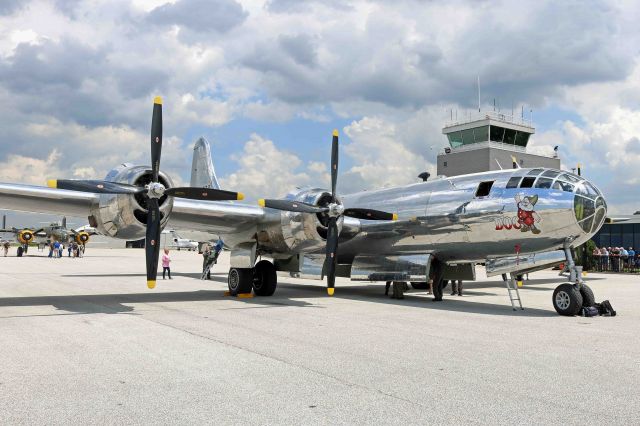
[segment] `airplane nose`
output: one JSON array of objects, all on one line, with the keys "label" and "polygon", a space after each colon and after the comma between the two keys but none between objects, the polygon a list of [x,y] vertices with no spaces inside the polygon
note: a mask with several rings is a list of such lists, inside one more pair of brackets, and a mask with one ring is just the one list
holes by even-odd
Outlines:
[{"label": "airplane nose", "polygon": [[576,184],[574,200],[574,212],[576,219],[584,232],[587,234],[595,234],[603,224],[606,217],[607,207],[606,202],[601,192],[592,184],[586,180],[584,180]]}]

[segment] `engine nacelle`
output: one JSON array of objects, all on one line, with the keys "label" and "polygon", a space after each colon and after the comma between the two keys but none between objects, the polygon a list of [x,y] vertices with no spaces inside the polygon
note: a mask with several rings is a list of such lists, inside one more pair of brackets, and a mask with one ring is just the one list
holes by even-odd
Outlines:
[{"label": "engine nacelle", "polygon": [[[93,207],[89,219],[90,225],[98,229],[99,233],[115,238],[133,240],[143,238],[146,233],[146,224],[148,212],[147,199],[143,194],[132,195],[124,194],[101,194],[98,205]],[[108,173],[105,180],[139,186],[143,186],[151,182],[152,176],[152,170],[145,166],[136,166],[126,163],[119,166]],[[165,195],[159,199],[161,219],[161,230],[166,224],[173,206],[173,198]],[[171,179],[161,171],[158,178],[167,189],[173,186]]]},{"label": "engine nacelle", "polygon": [[17,233],[17,237],[18,241],[22,244],[27,244],[31,243],[34,239],[34,232],[28,229],[23,229],[25,230],[22,230]]},{"label": "engine nacelle", "polygon": [[[258,237],[259,242],[262,247],[282,252],[294,252],[319,250],[324,249],[326,243],[328,215],[322,213],[313,215],[294,212],[280,211],[280,224],[260,233]],[[327,206],[331,201],[331,193],[321,189],[315,188],[301,190],[297,192],[288,194],[285,198],[318,206]],[[343,218],[339,217],[337,225],[340,232],[343,222]]]},{"label": "engine nacelle", "polygon": [[89,242],[90,238],[90,234],[84,231],[80,231],[82,232],[78,232],[75,236],[75,239],[78,244],[82,244],[83,245]]}]

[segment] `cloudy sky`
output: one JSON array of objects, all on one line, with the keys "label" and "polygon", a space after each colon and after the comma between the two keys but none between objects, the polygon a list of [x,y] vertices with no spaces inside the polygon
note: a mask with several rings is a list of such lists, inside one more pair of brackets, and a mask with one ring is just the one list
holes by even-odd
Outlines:
[{"label": "cloudy sky", "polygon": [[640,120],[639,7],[636,2],[479,1],[375,0],[368,1],[226,0],[1,0],[0,5],[0,181],[44,184],[46,178],[101,178],[120,161],[147,163],[152,100],[157,94],[164,97],[165,142],[161,167],[180,183],[188,182],[193,142],[201,134],[211,142],[216,170],[225,188],[246,192],[250,197],[279,196],[296,186],[327,185],[332,128],[342,131],[340,192],[415,182],[419,171],[435,171],[435,155],[447,144],[440,131],[452,108],[462,115],[477,106],[476,77],[481,77],[483,107],[492,108],[494,97],[504,111],[532,110],[537,132],[530,146],[538,152],[547,153],[558,144],[565,168],[582,162],[584,174],[602,188],[617,214],[640,211]]}]

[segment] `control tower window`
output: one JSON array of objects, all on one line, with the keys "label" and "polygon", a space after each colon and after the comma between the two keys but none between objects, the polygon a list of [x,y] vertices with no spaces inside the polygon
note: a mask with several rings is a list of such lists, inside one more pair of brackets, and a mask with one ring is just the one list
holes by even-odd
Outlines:
[{"label": "control tower window", "polygon": [[474,138],[473,129],[467,129],[461,131],[462,137],[462,141],[463,145],[467,145],[475,143]]},{"label": "control tower window", "polygon": [[516,131],[511,129],[505,129],[503,143],[512,145],[515,144],[516,135]]},{"label": "control tower window", "polygon": [[476,143],[481,142],[485,142],[489,140],[489,126],[480,126],[482,127],[475,128],[474,131],[474,139]]},{"label": "control tower window", "polygon": [[526,147],[529,139],[530,135],[529,133],[521,132],[517,132],[515,139],[515,145]]},{"label": "control tower window", "polygon": [[504,128],[492,125],[491,127],[490,125],[490,140],[496,142],[503,142],[504,136]]},{"label": "control tower window", "polygon": [[452,132],[447,135],[448,138],[452,148],[456,148],[462,145],[463,143],[461,132],[457,131],[458,132]]}]

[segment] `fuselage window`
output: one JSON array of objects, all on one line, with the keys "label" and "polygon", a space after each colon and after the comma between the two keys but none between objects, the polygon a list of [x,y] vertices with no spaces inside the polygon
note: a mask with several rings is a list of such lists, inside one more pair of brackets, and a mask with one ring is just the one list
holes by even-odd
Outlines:
[{"label": "fuselage window", "polygon": [[540,177],[537,181],[535,185],[536,188],[546,189],[550,189],[553,181],[554,180],[550,178]]},{"label": "fuselage window", "polygon": [[489,181],[485,182],[481,182],[478,186],[476,193],[476,197],[484,197],[489,195],[491,189],[494,182],[492,181]]},{"label": "fuselage window", "polygon": [[532,188],[533,186],[533,184],[536,178],[534,177],[525,177],[520,184],[520,188]]},{"label": "fuselage window", "polygon": [[515,177],[511,177],[507,183],[506,188],[517,188],[519,183],[522,178],[521,176],[513,176]]}]

